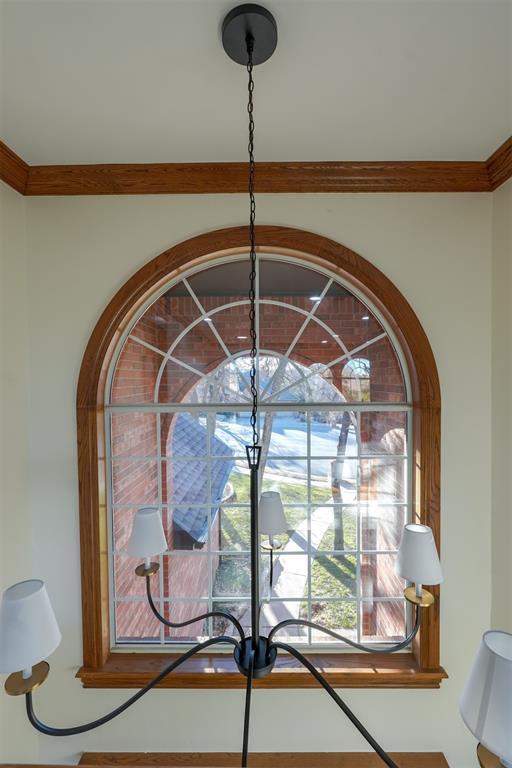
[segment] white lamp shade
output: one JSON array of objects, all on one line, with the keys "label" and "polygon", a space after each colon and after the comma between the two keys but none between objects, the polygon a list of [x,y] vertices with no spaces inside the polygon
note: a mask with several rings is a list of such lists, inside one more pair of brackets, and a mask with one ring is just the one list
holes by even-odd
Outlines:
[{"label": "white lamp shade", "polygon": [[443,581],[443,576],[436,546],[431,528],[425,525],[407,524],[403,528],[400,546],[398,553],[396,567],[397,574],[402,578],[417,584],[437,585]]},{"label": "white lamp shade", "polygon": [[26,670],[48,657],[58,646],[61,640],[61,634],[43,581],[35,579],[17,583],[4,591],[0,608],[0,673],[10,673]]},{"label": "white lamp shade", "polygon": [[280,493],[275,491],[266,491],[261,494],[259,506],[259,525],[261,533],[271,536],[284,533],[288,530],[288,526],[284,512]]},{"label": "white lamp shade", "polygon": [[138,509],[134,517],[131,535],[127,547],[127,554],[133,557],[148,557],[160,554],[167,550],[167,543],[163,528],[160,511],[157,507],[143,507]]},{"label": "white lamp shade", "polygon": [[460,711],[465,724],[482,745],[506,762],[512,762],[512,741],[511,734],[512,712],[512,634],[500,631],[488,631],[483,637],[460,701]]}]

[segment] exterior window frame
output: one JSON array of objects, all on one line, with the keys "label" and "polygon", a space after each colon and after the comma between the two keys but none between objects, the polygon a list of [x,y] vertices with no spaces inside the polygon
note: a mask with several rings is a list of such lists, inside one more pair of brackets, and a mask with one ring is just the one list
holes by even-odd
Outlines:
[{"label": "exterior window frame", "polygon": [[[109,303],[92,333],[83,358],[77,393],[77,417],[84,664],[77,674],[85,687],[138,687],[144,685],[173,656],[172,652],[133,652],[111,648],[109,598],[107,463],[105,420],[105,394],[113,359],[125,332],[147,302],[175,275],[197,264],[204,267],[210,260],[237,255],[247,250],[247,232],[244,226],[207,233],[183,242],[156,257],[130,278]],[[382,273],[362,257],[340,244],[321,236],[297,229],[259,225],[257,229],[258,252],[293,257],[335,274],[354,287],[375,306],[391,330],[405,359],[411,389],[413,442],[410,448],[412,468],[412,516],[414,520],[432,526],[438,547],[440,543],[440,387],[433,353],[419,321],[406,299]],[[423,626],[410,651],[385,658],[377,654],[331,653],[310,653],[311,659],[322,666],[332,684],[348,687],[438,687],[446,675],[439,662],[439,587],[434,587],[436,602],[433,608],[425,612]],[[245,685],[232,659],[223,652],[196,656],[162,683],[162,687],[239,687]],[[263,687],[308,687],[315,682],[287,657],[282,655],[273,674],[257,683]]]}]

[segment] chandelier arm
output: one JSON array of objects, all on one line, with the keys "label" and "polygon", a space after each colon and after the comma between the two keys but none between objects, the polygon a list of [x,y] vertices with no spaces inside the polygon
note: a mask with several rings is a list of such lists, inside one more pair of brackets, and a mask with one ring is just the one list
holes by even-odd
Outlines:
[{"label": "chandelier arm", "polygon": [[26,693],[26,710],[28,718],[34,728],[45,735],[54,736],[70,736],[84,733],[107,723],[125,711],[172,672],[195,654],[217,643],[228,643],[238,647],[239,643],[231,637],[225,636],[216,637],[199,644],[192,648],[169,665],[152,680],[121,705],[109,713],[89,723],[67,728],[55,728],[42,723],[36,716],[34,712],[31,692]]},{"label": "chandelier arm", "polygon": [[246,689],[243,738],[242,755],[242,760],[241,764],[242,768],[246,768],[248,760],[248,746],[250,722],[250,717],[251,697],[253,682],[253,678],[255,655],[255,651],[251,650],[250,661],[248,669]]},{"label": "chandelier arm", "polygon": [[212,617],[221,617],[226,619],[234,625],[240,636],[242,643],[245,639],[245,634],[241,624],[237,619],[228,612],[220,611],[213,611],[202,614],[183,622],[173,622],[164,618],[160,613],[156,607],[151,594],[150,580],[150,576],[146,576],[146,589],[149,606],[156,618],[163,624],[171,628],[179,628],[187,626],[201,620]]},{"label": "chandelier arm", "polygon": [[358,643],[319,624],[307,620],[297,619],[291,619],[282,621],[273,628],[269,634],[268,639],[270,644],[275,634],[285,627],[290,626],[307,626],[329,635],[337,639],[358,650],[371,653],[388,654],[395,653],[407,647],[417,634],[421,625],[421,608],[417,605],[415,624],[412,630],[404,640],[397,644],[383,648],[368,646]]},{"label": "chandelier arm", "polygon": [[292,646],[285,643],[277,642],[270,646],[286,651],[295,657],[313,676],[327,692],[340,708],[380,758],[391,768],[400,768],[391,758],[371,735],[360,721],[318,670],[307,658]]}]

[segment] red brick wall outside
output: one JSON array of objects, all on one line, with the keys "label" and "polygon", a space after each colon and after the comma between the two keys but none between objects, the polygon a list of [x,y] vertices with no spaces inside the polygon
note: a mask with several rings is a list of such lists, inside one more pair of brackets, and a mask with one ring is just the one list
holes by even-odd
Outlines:
[{"label": "red brick wall outside", "polygon": [[[131,413],[115,416],[112,421],[113,499],[115,504],[126,504],[132,507],[115,511],[114,538],[118,549],[125,546],[135,509],[140,505],[158,503],[158,478],[156,456],[156,418],[150,414]],[[147,404],[153,402],[156,378],[163,359],[162,355],[128,338],[117,364],[112,389],[112,403]],[[200,316],[192,297],[177,295],[172,289],[152,305],[132,330],[132,335],[164,353],[186,327]],[[379,323],[355,297],[344,295],[327,295],[315,314],[339,336],[350,351],[383,332]],[[370,362],[370,400],[381,402],[397,402],[405,400],[402,374],[395,353],[386,337],[356,354]],[[225,355],[209,324],[201,320],[177,345],[172,355],[203,373],[210,372],[223,362]],[[284,354],[304,320],[304,315],[274,304],[261,304],[260,309],[260,347]],[[184,568],[177,558],[164,558],[164,595],[208,595],[207,558],[199,558],[200,567]],[[315,322],[310,322],[295,347],[291,358],[306,367],[314,363],[328,363],[344,354],[335,338]],[[214,325],[232,354],[247,348],[247,341],[236,339],[240,335],[248,335],[247,303],[213,314]],[[158,393],[158,402],[178,402],[184,400],[200,379],[198,375],[170,360],[166,365]],[[382,413],[362,418],[361,439],[367,445],[384,445],[385,452],[397,452],[397,445],[387,446],[385,436],[395,429],[398,442],[403,434],[403,416],[395,413]],[[403,626],[403,609],[397,604],[374,604],[363,610],[363,631],[370,636],[394,634]],[[139,637],[142,629],[147,636],[157,636],[157,627],[145,604],[119,606],[117,613],[117,637]],[[363,556],[362,570],[364,589],[375,596],[396,592],[393,568],[377,564],[375,556]],[[144,580],[135,577],[130,559],[119,555],[116,559],[116,595],[144,597]],[[205,605],[198,602],[173,608],[173,617],[180,621],[193,615]],[[246,297],[204,297],[199,298],[206,311]],[[271,298],[310,311],[311,303],[308,297],[276,296]],[[171,418],[162,418],[161,455],[168,456]],[[345,360],[332,367],[332,384],[341,390]],[[381,526],[375,533],[377,548],[388,548],[387,536],[385,527]],[[362,489],[367,485],[367,499],[371,500],[376,478],[362,476]],[[153,458],[144,462],[115,460],[117,456],[148,456]],[[163,515],[170,549],[173,545],[172,521]],[[167,472],[161,471],[162,501],[167,502]],[[191,637],[189,629],[173,637]],[[363,314],[371,318],[362,322]],[[169,617],[168,606],[163,614]]]}]

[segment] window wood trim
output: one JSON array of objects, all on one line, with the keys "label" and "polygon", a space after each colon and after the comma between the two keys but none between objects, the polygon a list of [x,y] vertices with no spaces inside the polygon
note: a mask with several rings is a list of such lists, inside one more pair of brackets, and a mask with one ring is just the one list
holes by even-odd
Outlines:
[{"label": "window wood trim", "polygon": [[[104,415],[104,391],[108,367],[123,330],[147,298],[181,270],[220,256],[236,255],[247,250],[247,228],[243,226],[209,232],[177,244],[145,265],[122,286],[102,314],[88,342],[80,371],[77,394],[77,426],[83,633],[83,666],[78,674],[86,687],[131,687],[144,684],[172,654],[110,652],[108,547]],[[364,258],[340,244],[323,236],[294,228],[260,225],[256,227],[257,250],[298,257],[313,264],[325,266],[358,287],[369,298],[390,324],[405,355],[410,375],[414,423],[413,436],[413,519],[432,527],[437,545],[440,549],[440,389],[435,360],[425,332],[407,300],[387,277]],[[437,687],[446,674],[440,666],[439,649],[440,588],[434,587],[435,605],[425,612],[421,630],[410,653],[390,657],[396,669],[392,687]],[[387,668],[382,657],[372,659],[371,654],[341,654],[313,654],[324,667],[333,668],[328,674],[329,681],[348,687],[390,687],[389,673],[375,671]],[[205,670],[215,669],[226,656],[218,653],[199,660],[185,683],[188,668],[173,673],[163,684],[173,688],[179,683],[201,687],[239,687],[244,681],[228,667],[213,675]],[[309,674],[290,667],[290,661],[283,657],[284,661],[273,674],[258,684],[264,687],[310,687]]]}]

